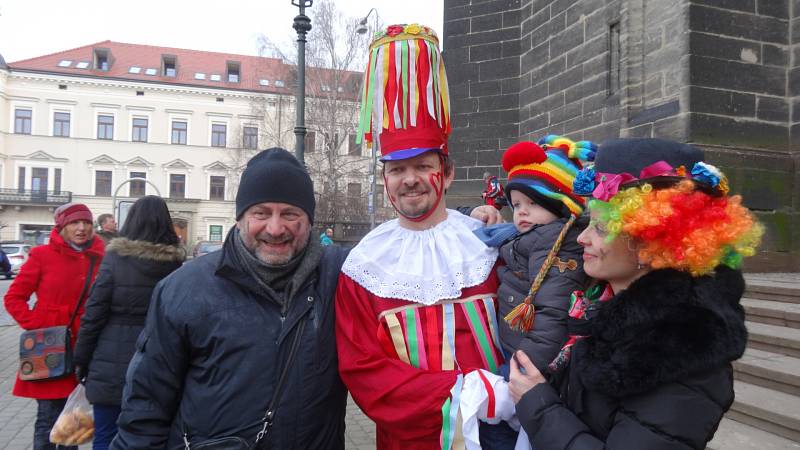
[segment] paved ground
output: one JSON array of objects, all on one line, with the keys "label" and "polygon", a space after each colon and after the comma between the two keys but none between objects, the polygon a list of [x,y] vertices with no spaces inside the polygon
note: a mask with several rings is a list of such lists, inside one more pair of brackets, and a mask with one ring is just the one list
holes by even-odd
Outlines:
[{"label": "paved ground", "polygon": [[[33,425],[35,420],[36,404],[34,400],[14,397],[11,393],[17,369],[19,336],[21,330],[6,313],[0,301],[0,450],[26,450],[32,448]],[[373,422],[363,414],[357,406],[351,401],[348,405],[346,421],[347,428],[346,435],[346,450],[370,450],[375,449],[375,435]],[[0,279],[0,299],[4,295],[11,282]],[[83,445],[80,450],[89,450],[92,445]]]}]

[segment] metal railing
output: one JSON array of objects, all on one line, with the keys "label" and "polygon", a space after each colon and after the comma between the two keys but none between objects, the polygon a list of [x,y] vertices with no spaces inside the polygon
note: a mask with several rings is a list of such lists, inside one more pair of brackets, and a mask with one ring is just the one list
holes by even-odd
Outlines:
[{"label": "metal railing", "polygon": [[69,191],[50,191],[38,190],[18,189],[0,188],[0,203],[23,204],[54,205],[59,205],[71,202],[73,194]]}]

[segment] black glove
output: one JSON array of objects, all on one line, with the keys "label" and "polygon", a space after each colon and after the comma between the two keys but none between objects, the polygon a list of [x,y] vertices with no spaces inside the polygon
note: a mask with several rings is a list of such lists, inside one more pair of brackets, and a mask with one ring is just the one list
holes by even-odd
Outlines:
[{"label": "black glove", "polygon": [[88,374],[88,367],[80,365],[76,365],[75,368],[75,375],[78,382],[82,384],[85,384],[86,378]]}]

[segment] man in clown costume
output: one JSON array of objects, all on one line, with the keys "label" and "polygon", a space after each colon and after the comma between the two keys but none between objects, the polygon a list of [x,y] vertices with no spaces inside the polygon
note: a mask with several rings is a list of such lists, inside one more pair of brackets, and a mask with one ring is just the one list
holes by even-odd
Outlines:
[{"label": "man in clown costume", "polygon": [[[496,249],[488,247],[471,232],[484,224],[445,207],[444,195],[455,176],[447,145],[450,128],[447,82],[436,35],[430,28],[414,25],[392,25],[376,36],[370,47],[370,60],[365,76],[359,134],[380,148],[385,189],[399,217],[374,229],[351,251],[341,271],[336,297],[336,333],[340,373],[357,404],[376,423],[378,449],[438,449],[463,448],[468,425],[466,405],[476,389],[482,392],[496,380],[487,378],[504,362],[498,346],[496,311]],[[514,412],[506,394],[498,393],[477,417],[499,419]],[[470,426],[475,444],[476,426]]]}]

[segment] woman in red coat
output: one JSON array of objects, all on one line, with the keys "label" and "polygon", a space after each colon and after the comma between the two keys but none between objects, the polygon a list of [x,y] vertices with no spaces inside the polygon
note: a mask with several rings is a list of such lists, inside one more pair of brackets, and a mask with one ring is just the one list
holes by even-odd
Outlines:
[{"label": "woman in red coat", "polygon": [[[5,308],[21,327],[27,330],[47,327],[67,325],[76,307],[90,267],[90,260],[94,258],[94,267],[90,276],[94,279],[104,253],[104,243],[94,237],[92,226],[92,214],[84,204],[69,203],[60,207],[55,212],[55,226],[51,233],[49,244],[34,248],[4,298]],[[49,440],[49,432],[62,409],[68,396],[77,384],[75,377],[69,376],[58,379],[37,381],[23,381],[17,378],[13,391],[15,396],[37,399],[38,407],[34,433],[34,450],[57,448]],[[79,328],[79,318],[72,325],[72,336],[76,336]],[[28,301],[34,292],[37,299],[33,309],[29,308]],[[77,317],[82,314],[82,307]]]}]

